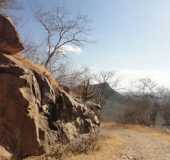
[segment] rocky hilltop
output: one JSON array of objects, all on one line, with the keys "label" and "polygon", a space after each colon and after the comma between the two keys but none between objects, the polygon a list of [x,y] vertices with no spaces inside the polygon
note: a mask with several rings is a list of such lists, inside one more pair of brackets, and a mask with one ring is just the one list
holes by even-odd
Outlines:
[{"label": "rocky hilltop", "polygon": [[49,152],[49,147],[59,143],[69,143],[84,135],[96,135],[100,124],[99,118],[100,112],[100,106],[93,104],[95,103],[82,104],[73,98],[66,92],[62,88],[54,78],[50,72],[40,65],[33,64],[20,53],[24,48],[21,42],[14,26],[9,18],[0,15],[0,159],[9,159],[13,156],[17,159],[27,157],[27,156],[38,155]]}]

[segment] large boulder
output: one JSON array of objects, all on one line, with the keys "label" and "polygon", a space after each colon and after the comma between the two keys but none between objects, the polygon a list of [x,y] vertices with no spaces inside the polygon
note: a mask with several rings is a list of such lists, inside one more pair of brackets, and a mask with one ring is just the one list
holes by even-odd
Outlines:
[{"label": "large boulder", "polygon": [[0,54],[0,83],[1,81],[0,88],[0,125],[0,144],[13,153],[24,156],[32,154],[39,154],[43,152],[41,145],[41,139],[45,137],[41,136],[45,132],[43,127],[40,125],[41,117],[40,113],[41,97],[40,87],[33,72],[25,67],[2,54]]},{"label": "large boulder", "polygon": [[[15,32],[11,32],[11,36],[14,41],[10,43],[7,43],[9,47],[5,48],[5,44],[0,42],[0,157],[9,157],[13,156],[22,158],[33,155],[40,155],[46,152],[49,152],[49,145],[54,145],[57,143],[69,143],[84,134],[89,135],[97,133],[100,122],[99,123],[100,106],[90,103],[86,105],[78,102],[62,89],[62,88],[49,72],[44,67],[33,64],[17,51],[22,50],[22,45],[18,48],[18,36]],[[5,24],[7,20],[11,26],[10,20],[3,17]],[[6,36],[7,35],[0,32],[0,35]],[[0,23],[2,22],[0,15]],[[2,37],[2,39],[6,39],[6,37]],[[15,28],[12,29],[16,31]],[[4,25],[0,24],[0,26]],[[8,37],[9,41],[10,37]]]},{"label": "large boulder", "polygon": [[0,16],[0,52],[4,52],[10,54],[15,54],[23,50],[23,46],[21,42],[20,43],[20,39],[16,30],[13,23],[12,22],[9,17],[5,17],[1,15]]}]

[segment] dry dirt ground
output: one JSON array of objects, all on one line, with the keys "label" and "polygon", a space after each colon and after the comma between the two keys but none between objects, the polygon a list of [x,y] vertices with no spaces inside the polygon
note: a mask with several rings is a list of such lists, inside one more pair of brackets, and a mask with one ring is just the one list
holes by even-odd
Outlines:
[{"label": "dry dirt ground", "polygon": [[69,158],[65,158],[65,160],[170,160],[170,134],[167,133],[158,129],[143,127],[144,126],[123,125],[103,124],[102,129],[99,141],[99,146],[97,150],[92,153],[86,154],[74,155],[70,155]]}]

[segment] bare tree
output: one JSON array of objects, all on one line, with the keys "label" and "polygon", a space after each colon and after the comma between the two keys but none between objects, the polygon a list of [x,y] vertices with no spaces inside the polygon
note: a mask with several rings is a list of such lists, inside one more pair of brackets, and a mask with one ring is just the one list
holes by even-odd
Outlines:
[{"label": "bare tree", "polygon": [[80,88],[81,94],[80,92],[81,98],[84,103],[95,98],[96,94],[92,88],[91,86],[90,79],[86,79],[88,80],[84,80],[81,85]]},{"label": "bare tree", "polygon": [[57,80],[63,85],[70,88],[72,92],[77,98],[81,99],[82,102],[87,103],[85,102],[94,100],[97,95],[96,96],[96,92],[92,86],[93,86],[92,83],[93,77],[89,69],[90,68],[85,67],[74,70],[69,70],[73,67],[67,63],[69,62],[62,64],[57,68],[56,76],[57,74]]},{"label": "bare tree", "polygon": [[142,95],[149,94],[154,94],[156,91],[156,87],[157,89],[158,84],[151,79],[149,78],[141,78],[143,79],[139,79],[139,81],[137,83],[136,87],[139,93],[144,94]]},{"label": "bare tree", "polygon": [[62,60],[62,62],[58,64],[59,65],[55,67],[55,71],[54,69],[53,72],[56,77],[56,78],[61,84],[70,88],[73,88],[78,86],[84,82],[85,81],[89,79],[90,79],[91,75],[90,71],[87,67],[75,68],[74,65],[67,60],[64,63]]},{"label": "bare tree", "polygon": [[157,94],[157,89],[158,85],[156,82],[149,78],[144,78],[140,79],[135,83],[133,88],[136,90],[131,92],[127,94],[127,99],[126,103],[128,107],[122,113],[122,115],[120,115],[119,120],[123,122],[121,123],[136,123],[146,125],[153,125],[155,124],[156,116],[158,112],[159,106]]},{"label": "bare tree", "polygon": [[9,9],[21,9],[22,8],[20,2],[19,4],[19,0],[0,0],[0,12],[4,14],[5,13],[9,11]]},{"label": "bare tree", "polygon": [[3,9],[7,8],[12,2],[14,0],[0,0],[0,10]]},{"label": "bare tree", "polygon": [[24,55],[34,63],[40,64],[42,63],[43,55],[41,51],[39,49],[41,45],[42,44],[38,45],[37,45],[32,42],[25,41],[24,44]]},{"label": "bare tree", "polygon": [[52,59],[57,55],[61,55],[66,49],[69,46],[79,47],[88,42],[87,37],[88,34],[90,30],[89,29],[89,25],[88,27],[89,22],[86,16],[81,16],[73,17],[66,13],[66,11],[62,8],[58,8],[54,11],[50,11],[46,12],[39,11],[35,13],[35,16],[38,21],[46,32],[47,34],[47,57],[44,62],[45,67],[49,67],[49,65]]},{"label": "bare tree", "polygon": [[94,102],[101,105],[101,107],[103,107],[106,101],[106,99],[104,95],[103,90],[100,88],[95,88],[97,89],[93,88],[92,89],[92,90],[95,94],[94,99],[93,97]]},{"label": "bare tree", "polygon": [[88,101],[92,101],[99,105],[103,106],[105,102],[105,97],[103,93],[103,90],[99,87],[100,88],[96,87],[91,81],[93,80],[89,75],[89,78],[88,79],[83,77],[81,80],[82,80],[80,84],[74,88],[72,88],[73,93],[75,93],[77,98],[80,98],[84,103]]},{"label": "bare tree", "polygon": [[[162,87],[158,87],[157,91],[157,95],[158,99],[157,97],[159,104],[159,109],[158,111],[159,117],[156,122],[157,124],[158,122],[158,125],[170,126],[170,90],[168,88]],[[162,120],[160,122],[160,116]]]},{"label": "bare tree", "polygon": [[94,79],[99,83],[108,83],[111,87],[115,88],[118,87],[119,84],[121,79],[120,78],[117,73],[118,72],[112,71],[105,72],[103,71],[98,74],[94,74]]}]

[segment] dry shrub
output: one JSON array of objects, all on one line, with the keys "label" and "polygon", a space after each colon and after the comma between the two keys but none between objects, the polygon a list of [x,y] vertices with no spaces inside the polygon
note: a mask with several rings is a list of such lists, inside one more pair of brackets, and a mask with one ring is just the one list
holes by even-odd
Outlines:
[{"label": "dry shrub", "polygon": [[49,81],[51,85],[52,83],[53,88],[58,88],[59,86],[59,84],[54,77],[51,72],[47,70],[49,69],[46,69],[43,65],[37,64],[32,63],[29,59],[25,58],[23,54],[19,53],[18,54],[11,56],[6,55],[7,57],[11,59],[11,58],[15,61],[13,62],[17,61],[17,63],[22,65],[31,70],[36,72],[37,73],[41,74],[39,75],[44,75]]},{"label": "dry shrub", "polygon": [[141,107],[136,105],[132,105],[134,106],[130,106],[125,109],[125,110],[118,114],[116,118],[116,122],[126,124],[139,124],[149,126],[154,125],[155,122],[156,112],[154,108],[146,106]]},{"label": "dry shrub", "polygon": [[55,158],[55,160],[62,160],[63,158],[63,156],[66,150],[67,146],[65,145],[58,145],[54,147],[51,147],[50,149],[50,153],[45,155],[44,157],[45,159],[44,160],[51,158]]},{"label": "dry shrub", "polygon": [[92,152],[99,149],[98,142],[98,137],[96,135],[90,134],[92,135],[85,135],[78,138],[74,141],[70,143],[69,148],[68,146],[69,151],[70,151],[74,154],[78,154],[82,153],[89,154],[87,153]]},{"label": "dry shrub", "polygon": [[65,145],[59,144],[55,144],[57,145],[49,148],[49,153],[42,156],[35,157],[31,157],[24,159],[27,160],[59,160],[63,160],[67,157],[71,155],[75,155],[80,154],[82,153],[87,154],[94,151],[99,150],[98,139],[98,137],[96,135],[93,134],[89,135],[84,135],[73,140],[70,144]]}]

